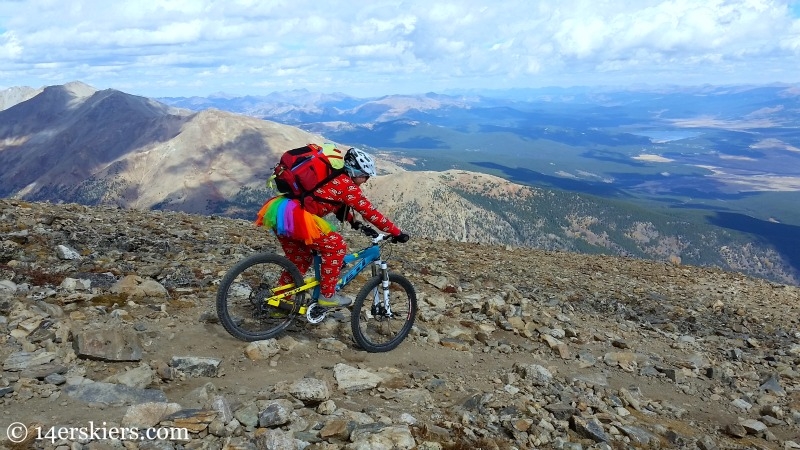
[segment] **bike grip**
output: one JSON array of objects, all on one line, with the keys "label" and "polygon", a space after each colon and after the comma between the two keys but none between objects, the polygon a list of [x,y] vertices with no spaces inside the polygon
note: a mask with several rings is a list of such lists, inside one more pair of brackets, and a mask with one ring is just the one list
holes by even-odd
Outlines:
[{"label": "bike grip", "polygon": [[408,234],[404,233],[400,233],[399,235],[393,236],[392,235],[391,242],[394,243],[406,243],[409,239],[410,238]]}]

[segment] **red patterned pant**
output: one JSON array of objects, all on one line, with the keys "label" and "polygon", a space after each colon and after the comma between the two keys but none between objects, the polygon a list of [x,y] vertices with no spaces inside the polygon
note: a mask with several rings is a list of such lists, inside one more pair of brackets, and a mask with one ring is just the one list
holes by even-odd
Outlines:
[{"label": "red patterned pant", "polygon": [[[330,232],[309,244],[283,236],[277,236],[287,258],[295,264],[303,275],[312,266],[312,250],[318,251],[321,257],[321,270],[320,291],[322,296],[329,297],[335,293],[335,289],[343,262],[343,258],[346,253],[346,244],[340,233]],[[281,275],[280,283],[287,284],[292,282],[291,276],[286,272]]]}]

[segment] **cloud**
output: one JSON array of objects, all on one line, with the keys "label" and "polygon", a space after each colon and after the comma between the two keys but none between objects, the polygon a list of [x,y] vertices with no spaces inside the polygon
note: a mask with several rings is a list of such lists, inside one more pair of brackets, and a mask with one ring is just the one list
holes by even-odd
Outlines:
[{"label": "cloud", "polygon": [[[369,2],[292,0],[219,2],[211,0],[135,1],[73,0],[69,2],[0,0],[0,88],[25,84],[37,87],[58,78],[62,83],[76,79],[101,87],[127,88],[141,95],[202,95],[213,92],[252,93],[253,86],[347,92],[356,95],[438,91],[449,88],[648,83],[716,84],[779,81],[800,82],[795,62],[800,55],[800,7],[796,1],[740,0],[616,0],[610,3],[585,0],[424,1],[420,0],[376,0]],[[184,93],[176,90],[186,84]]]},{"label": "cloud", "polygon": [[648,154],[641,154],[636,156],[632,157],[632,159],[649,162],[656,162],[663,163],[675,161],[673,159],[667,158],[660,155]]},{"label": "cloud", "polygon": [[5,60],[12,61],[19,58],[23,51],[20,41],[13,32],[6,31],[0,35],[0,61]]}]

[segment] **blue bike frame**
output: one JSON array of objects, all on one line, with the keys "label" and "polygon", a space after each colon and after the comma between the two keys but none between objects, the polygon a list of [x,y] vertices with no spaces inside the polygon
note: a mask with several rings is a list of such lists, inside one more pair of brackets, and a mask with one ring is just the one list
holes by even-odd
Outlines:
[{"label": "blue bike frame", "polygon": [[[387,262],[381,259],[381,248],[378,243],[386,239],[386,235],[381,234],[373,239],[373,245],[343,256],[343,265],[339,280],[335,286],[337,292],[352,281],[357,276],[366,269],[368,265],[373,264],[372,271],[372,276],[381,275],[381,289],[375,291],[372,301],[372,308],[373,314],[379,314],[385,317],[392,317],[389,288],[390,284],[390,275]],[[292,283],[272,289],[272,295],[264,300],[268,305],[281,308],[284,301],[290,305],[295,305],[291,300],[284,300],[298,293],[310,290],[310,300],[297,307],[296,314],[303,315],[309,313],[308,305],[316,304],[320,296],[321,263],[322,259],[318,252],[313,252],[312,264],[314,269],[314,277],[306,277],[300,287]]]},{"label": "blue bike frame", "polygon": [[[376,245],[365,248],[360,251],[344,255],[344,265],[338,281],[335,288],[337,292],[350,282],[370,264],[379,261],[380,255],[380,247]],[[316,252],[313,258],[313,264],[316,280],[321,279],[321,256]],[[312,299],[317,300],[320,295],[320,287],[318,284],[312,292]],[[347,267],[352,263],[353,267]]]}]

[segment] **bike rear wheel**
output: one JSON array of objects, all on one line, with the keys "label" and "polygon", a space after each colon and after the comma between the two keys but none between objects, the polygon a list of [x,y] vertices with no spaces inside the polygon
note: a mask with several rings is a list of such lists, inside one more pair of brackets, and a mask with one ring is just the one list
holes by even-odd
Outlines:
[{"label": "bike rear wheel", "polygon": [[218,318],[227,332],[236,338],[248,342],[273,338],[286,329],[298,315],[297,312],[305,297],[305,292],[298,293],[289,301],[282,301],[280,307],[269,305],[265,300],[275,294],[275,289],[281,286],[279,279],[285,271],[289,274],[295,287],[304,284],[303,277],[295,265],[285,257],[269,253],[261,253],[249,257],[239,262],[228,271],[221,281],[217,291],[216,306]]},{"label": "bike rear wheel", "polygon": [[395,348],[404,340],[411,330],[417,313],[417,302],[415,290],[410,281],[401,275],[394,273],[389,273],[389,303],[391,314],[386,310],[384,302],[384,289],[382,285],[382,276],[372,277],[360,290],[354,302],[351,317],[351,327],[354,339],[360,347],[368,352],[386,352]]}]

